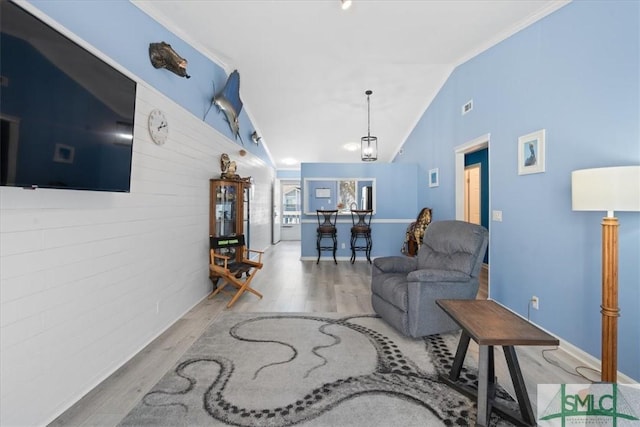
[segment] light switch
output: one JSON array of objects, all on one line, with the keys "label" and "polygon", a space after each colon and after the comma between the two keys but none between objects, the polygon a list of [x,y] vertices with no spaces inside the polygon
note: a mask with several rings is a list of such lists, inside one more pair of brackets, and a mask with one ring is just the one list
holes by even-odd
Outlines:
[{"label": "light switch", "polygon": [[492,213],[492,220],[498,222],[502,222],[502,211],[500,210],[493,210]]}]

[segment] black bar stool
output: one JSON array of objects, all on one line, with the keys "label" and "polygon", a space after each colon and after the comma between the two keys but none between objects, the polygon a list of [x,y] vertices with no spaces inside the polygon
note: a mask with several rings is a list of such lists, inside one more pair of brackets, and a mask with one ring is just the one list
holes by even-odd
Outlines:
[{"label": "black bar stool", "polygon": [[[338,210],[317,210],[318,225],[317,232],[317,247],[318,255],[317,264],[319,263],[321,252],[332,250],[334,261],[337,265],[336,257],[337,243],[337,230],[336,226]],[[322,247],[321,240],[324,238],[332,238],[332,246],[326,245]]]},{"label": "black bar stool", "polygon": [[[353,225],[351,229],[351,263],[354,264],[356,257],[356,251],[365,251],[366,257],[368,262],[371,263],[370,255],[372,247],[371,232],[370,224],[373,210],[351,210],[352,221]],[[364,242],[358,245],[357,241],[359,238],[364,239]]]}]

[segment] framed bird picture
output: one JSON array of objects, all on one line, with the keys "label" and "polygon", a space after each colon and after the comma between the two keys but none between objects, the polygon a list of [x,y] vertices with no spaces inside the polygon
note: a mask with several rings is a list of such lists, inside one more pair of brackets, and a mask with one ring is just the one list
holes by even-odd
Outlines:
[{"label": "framed bird picture", "polygon": [[539,173],[545,172],[545,129],[542,129],[535,132],[522,136],[518,138],[518,174],[521,175]]}]

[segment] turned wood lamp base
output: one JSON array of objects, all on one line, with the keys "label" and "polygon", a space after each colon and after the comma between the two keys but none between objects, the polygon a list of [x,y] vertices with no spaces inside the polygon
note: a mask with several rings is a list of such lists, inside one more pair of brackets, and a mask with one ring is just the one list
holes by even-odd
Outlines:
[{"label": "turned wood lamp base", "polygon": [[617,325],[620,312],[618,305],[618,219],[614,217],[604,217],[602,223],[602,303],[601,307],[602,319],[602,351],[601,382],[617,383]]}]

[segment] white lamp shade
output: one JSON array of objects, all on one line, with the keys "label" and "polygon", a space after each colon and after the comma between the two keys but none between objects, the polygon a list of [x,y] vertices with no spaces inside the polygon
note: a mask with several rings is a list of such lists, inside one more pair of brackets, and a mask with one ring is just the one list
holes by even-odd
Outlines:
[{"label": "white lamp shade", "polygon": [[572,172],[572,209],[579,211],[640,211],[640,166],[611,167],[577,170]]}]

